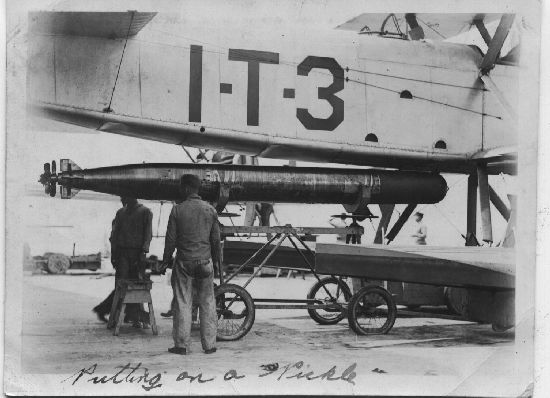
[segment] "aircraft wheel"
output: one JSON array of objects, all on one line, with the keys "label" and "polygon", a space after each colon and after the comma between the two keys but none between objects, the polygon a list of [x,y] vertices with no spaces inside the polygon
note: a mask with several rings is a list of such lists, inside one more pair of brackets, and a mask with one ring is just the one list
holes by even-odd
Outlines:
[{"label": "aircraft wheel", "polygon": [[[312,299],[327,304],[336,303],[344,306],[344,309],[337,308],[315,309],[309,309],[307,310],[311,318],[316,322],[323,325],[327,325],[336,324],[346,317],[345,307],[351,298],[352,296],[350,289],[346,283],[334,277],[325,277],[316,282],[312,287],[307,295],[307,299]],[[331,292],[330,295],[326,292]],[[331,300],[331,294],[333,298]]]},{"label": "aircraft wheel", "polygon": [[65,273],[70,266],[70,261],[68,257],[62,254],[54,253],[47,257],[46,269],[48,273],[53,274],[60,274]]},{"label": "aircraft wheel", "polygon": [[385,334],[389,332],[393,326],[396,318],[397,312],[395,301],[389,292],[380,286],[370,285],[362,288],[352,297],[348,306],[348,321],[350,326],[356,333],[361,335],[380,334]]},{"label": "aircraft wheel", "polygon": [[232,341],[240,339],[248,333],[254,323],[255,317],[255,308],[252,298],[248,292],[240,286],[232,284],[225,284],[215,287],[216,310],[218,319],[217,332],[217,341]]}]

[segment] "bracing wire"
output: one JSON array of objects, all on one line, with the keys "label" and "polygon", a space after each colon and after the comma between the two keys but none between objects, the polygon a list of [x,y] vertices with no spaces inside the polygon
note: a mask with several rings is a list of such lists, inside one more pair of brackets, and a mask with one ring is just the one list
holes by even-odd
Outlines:
[{"label": "bracing wire", "polygon": [[135,11],[131,11],[131,17],[127,32],[126,37],[121,56],[119,63],[115,80],[112,90],[108,107],[104,109],[106,110],[104,111],[110,112],[111,110],[111,106],[114,94],[119,76],[120,71],[127,44],[135,13]]},{"label": "bracing wire", "polygon": [[[455,229],[462,238],[465,238],[465,236],[460,230],[443,212],[440,208],[435,205],[437,204],[432,204],[449,224]],[[467,180],[467,177],[458,180],[448,187],[448,191],[449,191],[454,187],[459,184]],[[420,208],[417,210],[421,211],[429,205],[425,205]]]},{"label": "bracing wire", "polygon": [[487,89],[481,86],[477,87],[460,85],[449,83],[419,79],[394,75],[375,72],[367,71],[360,70],[347,67],[346,70],[369,75],[385,77],[402,80],[430,84],[437,85],[441,85],[447,87],[460,88],[483,91],[488,91]]},{"label": "bracing wire", "polygon": [[[425,80],[409,78],[386,74],[380,74],[372,72],[353,69],[347,67],[346,70],[361,73],[385,76],[391,78],[413,81],[417,81],[423,83],[441,85],[452,87],[484,91],[484,88],[463,86],[438,82],[433,82]],[[490,117],[502,120],[502,117],[458,106],[424,97],[414,96],[414,99],[421,100],[444,106],[463,111],[469,112],[483,116]],[[155,29],[156,31],[199,43],[211,45],[219,48],[223,51],[202,50],[203,51],[221,55],[226,55],[225,51],[229,49],[209,42],[200,41],[186,36],[183,36]],[[377,85],[353,79],[349,79],[349,77],[342,77],[345,81],[396,93],[400,95],[400,91]],[[135,39],[138,41],[149,43],[155,43],[161,45],[167,45],[179,48],[187,48],[186,46],[176,45],[150,41],[141,39]],[[299,64],[297,62],[281,61],[280,59],[279,64],[295,67]],[[312,73],[331,76],[337,79],[341,77],[335,77],[329,73],[317,70]],[[422,21],[420,21],[434,31],[436,30]],[[435,31],[444,38],[441,34]]]},{"label": "bracing wire", "polygon": [[434,28],[422,20],[417,16],[417,20],[418,20],[424,24],[427,27],[433,31],[438,35],[444,39],[448,39],[447,38]]},{"label": "bracing wire", "polygon": [[369,221],[371,226],[374,233],[376,233],[376,227],[375,229],[374,224],[371,218],[369,218]]},{"label": "bracing wire", "polygon": [[[490,117],[502,120],[502,117],[482,112],[467,108],[462,107],[439,101],[423,97],[415,96],[412,98],[416,99],[456,109],[476,114],[483,116]],[[399,94],[401,93],[401,91],[392,89],[385,87],[367,83],[351,79],[345,77],[346,81],[350,81],[370,87],[376,88],[382,90],[392,92]]]},{"label": "bracing wire", "polygon": [[432,204],[438,211],[443,217],[456,231],[462,238],[465,238],[464,234],[460,231],[460,230],[444,213],[444,212],[439,209],[436,204]]}]

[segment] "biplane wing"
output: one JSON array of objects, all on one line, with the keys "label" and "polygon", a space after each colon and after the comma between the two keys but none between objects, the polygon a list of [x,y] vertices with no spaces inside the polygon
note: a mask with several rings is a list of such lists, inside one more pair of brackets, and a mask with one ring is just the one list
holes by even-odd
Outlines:
[{"label": "biplane wing", "polygon": [[[332,30],[299,45],[291,45],[282,38],[258,44],[235,36],[216,44],[216,52],[209,49],[209,43],[170,33],[159,40],[147,26],[155,16],[154,12],[39,12],[30,14],[27,95],[29,111],[47,118],[95,130],[172,144],[215,149],[262,157],[392,168],[407,170],[472,173],[478,163],[487,164],[487,173],[514,172],[514,165],[472,157],[480,152],[517,143],[515,124],[503,119],[515,119],[515,87],[517,68],[501,66],[491,73],[514,18],[504,14],[485,54],[469,46],[443,42],[431,43],[401,40],[349,40],[351,33]],[[468,24],[496,19],[498,14],[454,14],[442,17],[439,28],[453,20],[449,28],[455,33]],[[405,14],[410,26],[411,15],[435,28],[436,14]],[[171,25],[174,32],[186,29],[182,21]],[[488,89],[495,95],[484,95]]]},{"label": "biplane wing", "polygon": [[315,258],[316,269],[319,273],[345,275],[380,280],[387,280],[458,287],[475,288],[487,290],[514,289],[515,283],[515,250],[510,248],[464,247],[432,247],[428,246],[392,247],[378,245],[362,246],[330,244],[317,244]]},{"label": "biplane wing", "polygon": [[33,13],[29,21],[29,32],[33,34],[50,35],[60,35],[79,36],[96,37],[112,39],[120,39],[134,36],[140,32],[155,16],[157,12],[78,12],[74,11],[58,12],[45,12]]},{"label": "biplane wing", "polygon": [[[314,254],[301,249],[302,253],[315,268],[316,273],[324,274],[366,278],[372,280],[382,280],[498,291],[515,289],[515,252],[514,248],[490,247],[391,246],[377,244],[371,245],[354,245],[319,243],[308,243]],[[241,264],[261,247],[265,242],[236,241],[227,240],[224,254],[226,263]],[[275,267],[308,270],[300,254],[291,247],[283,245],[270,259],[267,265]],[[257,260],[250,265],[258,265],[261,260]]]},{"label": "biplane wing", "polygon": [[436,40],[444,40],[470,30],[478,21],[488,24],[499,19],[502,14],[491,13],[487,14],[481,13],[456,13],[450,14],[428,13],[418,13],[412,14],[398,13],[394,14],[382,13],[364,13],[355,17],[336,27],[337,29],[378,33],[397,28],[394,23],[393,16],[395,16],[395,21],[403,33],[410,29],[407,25],[406,15],[415,15],[419,25],[423,28],[425,39]]}]

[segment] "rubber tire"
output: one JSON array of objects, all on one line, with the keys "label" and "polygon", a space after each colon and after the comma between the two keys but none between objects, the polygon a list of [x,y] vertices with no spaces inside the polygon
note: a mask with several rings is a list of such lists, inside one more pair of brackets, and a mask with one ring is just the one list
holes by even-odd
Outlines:
[{"label": "rubber tire", "polygon": [[[307,299],[314,299],[317,292],[321,289],[323,285],[330,284],[340,285],[346,301],[347,303],[352,298],[352,294],[348,286],[345,282],[340,281],[334,277],[326,277],[321,279],[314,284],[310,290],[307,295]],[[319,314],[316,309],[308,309],[308,314],[313,320],[319,324],[324,325],[331,325],[336,324],[342,320],[346,317],[346,311],[343,311],[340,315],[335,318],[328,319]]]},{"label": "rubber tire", "polygon": [[[464,288],[446,287],[444,289],[444,301],[447,308],[451,314],[455,315],[464,316],[467,308],[467,301],[458,302],[459,295],[461,294],[463,299],[467,298]],[[452,296],[454,293],[454,297]]]},{"label": "rubber tire", "polygon": [[215,287],[215,295],[216,309],[218,314],[218,301],[221,295],[228,293],[232,293],[238,295],[243,301],[247,310],[248,310],[246,317],[243,324],[235,334],[229,335],[221,335],[217,332],[217,341],[234,341],[242,338],[249,332],[253,325],[255,318],[255,308],[253,300],[249,293],[243,287],[233,284],[223,284]]},{"label": "rubber tire", "polygon": [[[349,325],[354,332],[360,335],[386,334],[393,328],[397,314],[397,308],[394,300],[392,296],[387,290],[380,286],[372,285],[368,285],[359,290],[351,299],[348,306],[348,319]],[[386,321],[382,327],[369,331],[362,328],[359,324],[355,315],[357,307],[365,296],[372,293],[376,293],[382,296],[388,307],[388,311]]]}]

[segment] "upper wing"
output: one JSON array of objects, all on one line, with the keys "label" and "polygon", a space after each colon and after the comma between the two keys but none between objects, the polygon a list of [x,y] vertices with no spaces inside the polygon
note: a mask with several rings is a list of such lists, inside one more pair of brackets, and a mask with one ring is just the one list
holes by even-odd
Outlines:
[{"label": "upper wing", "polygon": [[491,14],[459,13],[447,14],[425,13],[414,13],[409,14],[401,13],[392,14],[382,13],[363,13],[336,27],[338,29],[358,31],[362,30],[374,32],[387,31],[387,30],[396,29],[394,22],[387,20],[388,16],[395,15],[396,20],[402,32],[407,32],[407,24],[406,15],[414,15],[419,25],[423,28],[424,34],[424,38],[434,40],[443,40],[467,31],[475,24],[475,21],[482,21],[486,24],[493,21],[497,20],[501,14]]},{"label": "upper wing", "polygon": [[135,35],[152,20],[157,13],[155,12],[139,12],[135,11],[121,12],[59,12],[42,11],[29,13],[29,32],[34,34],[67,35],[77,36],[100,37],[113,39],[130,37]]}]

